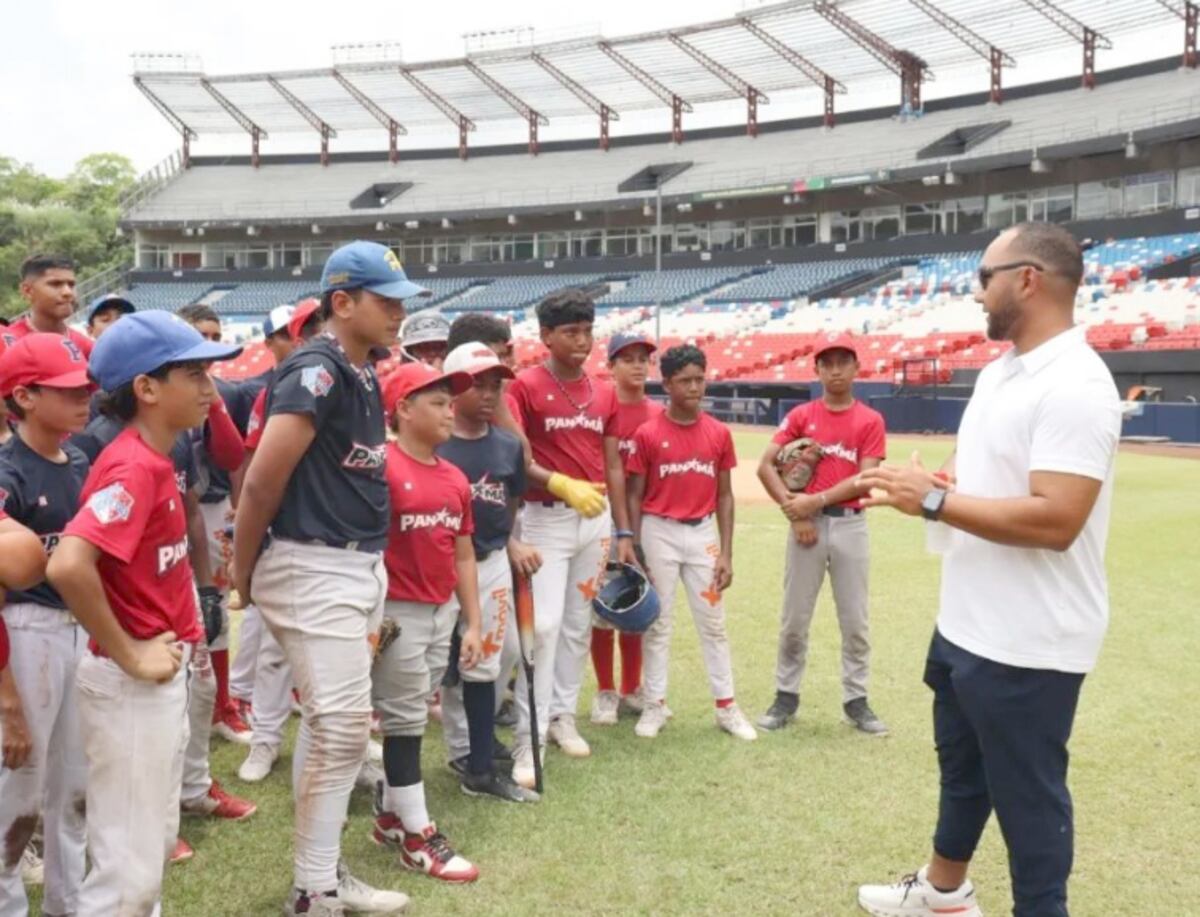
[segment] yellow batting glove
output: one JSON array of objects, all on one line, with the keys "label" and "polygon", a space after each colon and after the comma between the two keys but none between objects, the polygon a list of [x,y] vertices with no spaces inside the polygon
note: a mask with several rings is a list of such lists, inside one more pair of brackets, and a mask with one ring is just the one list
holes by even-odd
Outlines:
[{"label": "yellow batting glove", "polygon": [[605,511],[607,503],[604,493],[604,485],[575,479],[559,473],[552,473],[548,481],[547,490],[586,518],[594,518]]}]

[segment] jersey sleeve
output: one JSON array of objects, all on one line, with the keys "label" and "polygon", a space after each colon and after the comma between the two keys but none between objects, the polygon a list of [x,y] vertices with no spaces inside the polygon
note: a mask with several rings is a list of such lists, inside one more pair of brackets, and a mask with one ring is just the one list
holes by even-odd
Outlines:
[{"label": "jersey sleeve", "polygon": [[1074,474],[1103,481],[1107,477],[1119,439],[1121,426],[1121,406],[1111,380],[1082,380],[1077,384],[1051,391],[1042,401],[1035,415],[1030,458],[1030,470]]},{"label": "jersey sleeve", "polygon": [[617,437],[620,435],[619,426],[619,403],[614,389],[609,389],[610,393],[607,402],[607,411],[603,418],[604,422],[603,428],[605,437]]},{"label": "jersey sleeve", "polygon": [[283,414],[298,414],[310,417],[315,427],[320,429],[338,402],[339,371],[332,361],[319,354],[312,354],[311,358],[298,362],[285,364],[275,382],[267,411],[267,417]]},{"label": "jersey sleeve", "polygon": [[625,462],[626,475],[645,475],[649,466],[649,453],[651,446],[651,439],[647,429],[648,425],[641,425],[632,437],[632,449]]},{"label": "jersey sleeve", "polygon": [[883,417],[878,412],[870,411],[869,420],[864,426],[861,432],[859,450],[860,461],[865,458],[875,458],[882,459],[886,458],[886,433]]},{"label": "jersey sleeve", "polygon": [[135,464],[123,462],[102,469],[94,482],[90,495],[75,517],[67,525],[64,534],[79,537],[125,564],[130,562],[138,549],[154,507],[154,487],[149,471]]},{"label": "jersey sleeve", "polygon": [[514,418],[522,429],[528,429],[532,420],[532,414],[528,387],[522,378],[518,377],[509,384],[506,394],[510,400],[510,411],[515,410]]},{"label": "jersey sleeve", "polygon": [[0,462],[0,518],[10,517],[22,523],[26,515],[21,493],[20,481],[15,470],[5,462]]},{"label": "jersey sleeve", "polygon": [[779,426],[771,441],[777,445],[784,445],[801,436],[806,418],[806,405],[799,405],[789,412]]},{"label": "jersey sleeve", "polygon": [[733,437],[728,427],[721,425],[720,429],[721,435],[720,449],[718,457],[718,471],[724,471],[731,470],[737,467],[738,462]]}]

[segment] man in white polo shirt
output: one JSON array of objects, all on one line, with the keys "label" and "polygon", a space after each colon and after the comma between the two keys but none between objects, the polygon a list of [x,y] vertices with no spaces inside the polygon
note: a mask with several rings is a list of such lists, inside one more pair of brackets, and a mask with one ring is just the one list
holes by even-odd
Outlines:
[{"label": "man in white polo shirt", "polygon": [[934,695],[934,727],[941,777],[939,813],[930,864],[893,885],[860,887],[859,905],[876,916],[981,915],[967,871],[988,817],[994,809],[1008,849],[1015,917],[1067,916],[1067,882],[1073,858],[1072,801],[1067,787],[1068,743],[1083,677],[1096,663],[1109,617],[1104,555],[1110,513],[1114,458],[1121,425],[1120,402],[1110,373],[1073,322],[1074,297],[1082,274],[1082,251],[1068,231],[1050,224],[1021,224],[1001,234],[983,254],[976,297],[986,312],[989,339],[1012,341],[1014,348],[982,370],[959,430],[956,452],[939,478],[922,467],[916,455],[908,468],[883,466],[860,476],[872,493],[866,505],[886,505],[946,526],[940,608],[924,676]]}]

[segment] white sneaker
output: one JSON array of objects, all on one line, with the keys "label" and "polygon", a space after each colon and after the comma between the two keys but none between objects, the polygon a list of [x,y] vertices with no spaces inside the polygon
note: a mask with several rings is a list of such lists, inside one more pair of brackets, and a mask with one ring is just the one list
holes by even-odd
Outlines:
[{"label": "white sneaker", "polygon": [[594,697],[591,709],[590,722],[595,725],[605,726],[618,724],[618,715],[621,699],[615,691],[599,691]]},{"label": "white sneaker", "polygon": [[376,914],[399,914],[406,910],[410,902],[409,897],[402,892],[376,889],[351,875],[343,862],[339,862],[337,870],[338,878],[338,900],[349,912]]},{"label": "white sneaker", "polygon": [[379,765],[368,760],[364,760],[356,777],[355,783],[356,787],[373,791],[378,783],[382,782],[386,783],[386,777],[384,771]]},{"label": "white sneaker", "polygon": [[739,708],[735,703],[728,706],[716,708],[715,719],[720,729],[740,739],[753,742],[758,736],[756,730]]},{"label": "white sneaker", "polygon": [[20,861],[20,872],[23,884],[33,886],[40,886],[44,884],[44,862],[31,843],[23,851]]},{"label": "white sneaker", "polygon": [[655,738],[666,724],[668,716],[665,704],[659,703],[648,703],[644,708],[634,729],[636,735],[643,738]]},{"label": "white sneaker", "polygon": [[[526,744],[516,746],[513,750],[513,758],[512,781],[529,790],[536,790],[536,779],[532,747]],[[543,766],[545,762],[545,746],[541,750],[541,758]]]},{"label": "white sneaker", "polygon": [[626,695],[621,695],[619,699],[619,711],[640,716],[645,707],[645,700],[642,693],[642,689],[638,688],[634,693]]},{"label": "white sneaker", "polygon": [[368,743],[368,761],[378,764],[382,764],[383,760],[383,747],[381,742],[371,739]]},{"label": "white sneaker", "polygon": [[259,782],[265,779],[270,774],[274,764],[279,756],[279,745],[264,743],[257,743],[252,745],[248,754],[238,770],[238,778],[244,782]]},{"label": "white sneaker", "polygon": [[582,758],[590,756],[591,748],[578,732],[575,723],[575,717],[570,714],[563,714],[551,720],[548,730],[548,740],[558,745],[567,756],[577,758]]},{"label": "white sneaker", "polygon": [[906,876],[893,885],[860,885],[857,902],[862,909],[877,917],[964,917],[983,917],[975,896],[973,884],[968,880],[957,890],[950,892],[940,892],[929,883],[926,877],[928,867],[924,866],[919,872]]}]

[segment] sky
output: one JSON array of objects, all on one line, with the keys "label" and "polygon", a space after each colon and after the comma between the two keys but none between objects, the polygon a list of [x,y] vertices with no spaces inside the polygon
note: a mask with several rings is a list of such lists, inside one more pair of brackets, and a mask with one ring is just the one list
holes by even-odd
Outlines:
[{"label": "sky", "polygon": [[[338,0],[328,5],[269,0],[124,0],[116,5],[74,0],[13,1],[4,11],[5,52],[0,61],[0,152],[52,175],[64,176],[78,159],[92,152],[111,151],[128,155],[140,172],[153,166],[179,147],[178,135],[133,86],[131,54],[163,51],[199,55],[206,73],[214,74],[330,66],[332,45],[399,40],[408,62],[463,55],[462,32],[534,26],[540,36],[586,31],[611,37],[727,17],[755,4],[754,0],[697,0],[651,3],[640,0],[610,0],[580,16],[582,4],[551,0],[440,0],[435,4],[398,0]],[[1174,51],[1182,44],[1182,25],[1172,25],[1118,41],[1117,50],[1101,52],[1098,63],[1101,68]],[[1059,52],[1021,67],[1022,81],[1077,71],[1079,54]],[[898,89],[891,79],[838,98],[839,107],[859,107],[893,101]],[[247,138],[219,134],[193,144],[193,154],[249,153]],[[810,95],[790,106],[786,95],[760,111],[761,120],[815,113]],[[273,136],[262,148],[265,153],[317,149],[314,135]],[[736,106],[688,115],[684,126],[739,121],[745,108]],[[624,117],[617,130],[666,130],[666,113]],[[457,140],[449,124],[444,132],[408,138],[416,146],[453,146]],[[335,140],[334,150],[365,145],[385,150],[386,137]],[[579,122],[542,131],[544,140],[567,128],[577,136],[594,134],[594,124]],[[986,90],[986,72],[979,69],[959,91]],[[958,87],[941,80],[929,88],[940,95]],[[488,135],[490,141],[520,140],[520,133]]]}]

